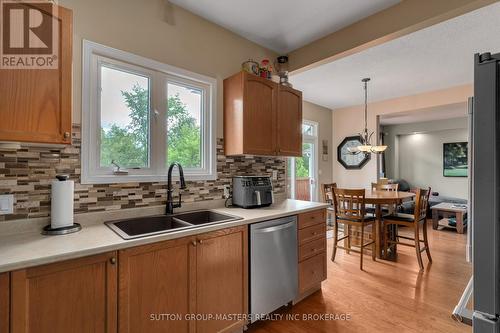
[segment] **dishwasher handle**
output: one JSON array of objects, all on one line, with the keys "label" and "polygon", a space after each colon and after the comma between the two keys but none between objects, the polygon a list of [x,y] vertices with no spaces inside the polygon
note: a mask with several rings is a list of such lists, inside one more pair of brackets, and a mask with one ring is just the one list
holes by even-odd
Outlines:
[{"label": "dishwasher handle", "polygon": [[289,228],[296,225],[295,221],[294,221],[287,223],[260,229],[256,229],[252,230],[252,232],[257,233],[265,233],[272,232]]}]

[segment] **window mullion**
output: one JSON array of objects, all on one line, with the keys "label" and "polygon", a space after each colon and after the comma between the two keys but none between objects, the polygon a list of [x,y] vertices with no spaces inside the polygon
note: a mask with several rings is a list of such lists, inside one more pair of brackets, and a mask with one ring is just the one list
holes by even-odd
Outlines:
[{"label": "window mullion", "polygon": [[166,134],[167,95],[166,80],[165,75],[159,72],[156,72],[153,77],[152,82],[152,126],[151,140],[152,150],[151,159],[152,167],[157,175],[165,175],[166,173]]}]

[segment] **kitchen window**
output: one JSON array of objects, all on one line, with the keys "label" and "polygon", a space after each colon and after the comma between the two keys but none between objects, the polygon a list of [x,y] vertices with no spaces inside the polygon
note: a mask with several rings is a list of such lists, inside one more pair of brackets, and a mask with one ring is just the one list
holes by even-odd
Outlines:
[{"label": "kitchen window", "polygon": [[216,179],[216,105],[216,80],[211,78],[88,41],[84,41],[83,61],[82,122],[82,183],[113,183],[165,181],[168,167],[173,161],[183,165],[185,177],[189,180],[203,180]]}]

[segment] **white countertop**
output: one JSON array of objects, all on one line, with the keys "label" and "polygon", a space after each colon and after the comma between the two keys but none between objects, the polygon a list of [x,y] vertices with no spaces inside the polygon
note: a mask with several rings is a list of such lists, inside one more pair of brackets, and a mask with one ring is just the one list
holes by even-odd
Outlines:
[{"label": "white countertop", "polygon": [[39,231],[27,232],[10,235],[0,236],[0,272],[4,272],[34,266],[106,252],[135,246],[199,234],[216,230],[253,223],[296,214],[302,212],[328,207],[328,204],[287,199],[280,203],[275,204],[269,207],[254,209],[228,208],[217,208],[213,210],[242,217],[242,220],[204,226],[191,229],[170,232],[158,235],[128,240],[124,240],[103,223],[85,224],[80,232],[59,236],[42,236]]}]

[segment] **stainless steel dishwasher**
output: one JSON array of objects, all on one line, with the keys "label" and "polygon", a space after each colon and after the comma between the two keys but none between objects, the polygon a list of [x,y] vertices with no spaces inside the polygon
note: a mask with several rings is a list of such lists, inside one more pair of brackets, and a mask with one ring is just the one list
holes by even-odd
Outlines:
[{"label": "stainless steel dishwasher", "polygon": [[288,303],[295,299],[298,293],[298,263],[297,230],[297,218],[293,216],[252,224],[250,228],[250,304],[251,322],[258,320],[258,316],[267,314]]}]

